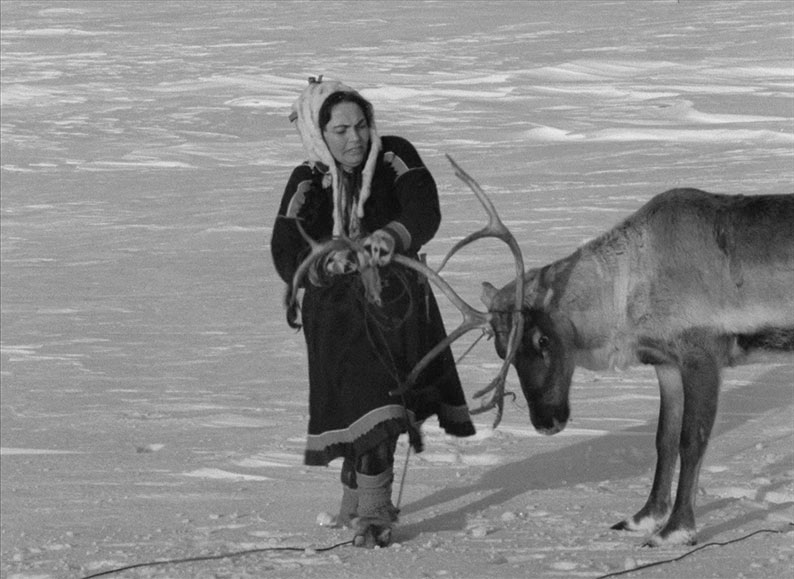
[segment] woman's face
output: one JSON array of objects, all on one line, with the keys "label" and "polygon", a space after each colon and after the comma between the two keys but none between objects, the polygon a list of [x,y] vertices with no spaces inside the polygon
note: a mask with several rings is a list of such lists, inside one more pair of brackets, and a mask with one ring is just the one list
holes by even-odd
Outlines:
[{"label": "woman's face", "polygon": [[370,137],[370,130],[364,113],[357,104],[350,102],[341,102],[333,107],[329,121],[323,129],[323,135],[330,152],[336,161],[347,171],[351,171],[363,163],[368,149]]}]

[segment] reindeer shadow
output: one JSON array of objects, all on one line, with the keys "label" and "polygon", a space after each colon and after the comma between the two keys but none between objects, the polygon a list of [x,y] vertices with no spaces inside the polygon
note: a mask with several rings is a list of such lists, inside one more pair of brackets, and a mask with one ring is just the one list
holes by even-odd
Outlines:
[{"label": "reindeer shadow", "polygon": [[[467,517],[490,507],[496,506],[531,490],[546,490],[602,481],[608,479],[612,481],[649,473],[648,488],[656,458],[654,443],[656,424],[655,419],[647,424],[627,429],[592,440],[588,440],[557,450],[547,452],[497,467],[487,472],[474,484],[444,489],[405,505],[402,510],[403,515],[461,500],[468,496],[483,497],[470,502],[466,502],[456,509],[415,522],[398,526],[396,532],[396,540],[408,540],[426,532],[453,531],[465,529]],[[720,407],[712,435],[712,440],[724,433],[739,427],[762,414],[791,404],[791,387],[780,371],[772,370],[765,373],[753,383],[721,393]],[[638,447],[645,449],[640,456],[631,455],[625,460],[616,460],[616,449]],[[731,523],[731,527],[743,524],[743,519]],[[642,505],[627,505],[627,511]],[[721,508],[712,504],[705,508]],[[611,522],[604,521],[605,527]]]}]

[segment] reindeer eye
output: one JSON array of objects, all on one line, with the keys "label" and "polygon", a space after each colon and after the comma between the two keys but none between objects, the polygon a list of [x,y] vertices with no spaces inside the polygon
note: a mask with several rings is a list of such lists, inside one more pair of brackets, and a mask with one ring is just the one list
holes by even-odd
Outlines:
[{"label": "reindeer eye", "polygon": [[540,350],[547,350],[550,346],[550,342],[549,337],[537,331],[532,335],[532,341],[535,349]]}]

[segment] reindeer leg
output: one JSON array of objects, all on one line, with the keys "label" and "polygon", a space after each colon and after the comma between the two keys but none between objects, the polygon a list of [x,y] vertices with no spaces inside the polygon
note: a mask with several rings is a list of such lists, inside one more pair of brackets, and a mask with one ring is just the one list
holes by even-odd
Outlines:
[{"label": "reindeer leg", "polygon": [[671,490],[678,453],[684,410],[684,390],[680,371],[676,366],[665,364],[655,366],[660,388],[660,410],[657,427],[656,442],[657,462],[651,492],[645,504],[636,514],[612,526],[612,529],[651,532],[655,531],[664,524],[670,512],[672,502],[671,497]]},{"label": "reindeer leg", "polygon": [[679,451],[681,463],[676,498],[670,517],[660,531],[654,534],[646,541],[645,546],[678,545],[691,545],[696,543],[696,530],[694,510],[700,470],[716,415],[720,377],[720,368],[714,354],[702,348],[695,347],[684,355],[681,371],[684,395],[684,410]]}]

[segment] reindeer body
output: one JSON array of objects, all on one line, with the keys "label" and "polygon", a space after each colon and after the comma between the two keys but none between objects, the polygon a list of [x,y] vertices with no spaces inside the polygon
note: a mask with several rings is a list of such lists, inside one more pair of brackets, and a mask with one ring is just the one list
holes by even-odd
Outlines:
[{"label": "reindeer body", "polygon": [[[661,406],[656,442],[658,459],[652,490],[646,504],[636,515],[617,524],[614,528],[654,530],[648,545],[695,542],[694,499],[699,470],[716,412],[721,367],[753,360],[752,355],[763,350],[794,351],[794,195],[733,196],[712,194],[694,189],[674,189],[658,195],[616,227],[579,248],[569,256],[541,268],[528,271],[524,278],[524,332],[514,362],[535,428],[550,435],[561,431],[569,416],[568,393],[575,366],[596,370],[622,368],[640,363],[655,365],[660,384]],[[514,282],[499,290],[484,283],[484,300],[492,314],[498,352],[503,355],[515,301]],[[675,505],[671,505],[671,487],[677,454],[682,460]]]},{"label": "reindeer body", "polygon": [[693,189],[676,189],[658,195],[621,224],[553,264],[527,273],[525,280],[525,306],[566,312],[578,332],[575,345],[577,365],[595,370],[627,367],[648,360],[648,342],[667,342],[694,328],[708,329],[720,335],[752,334],[761,329],[780,327],[794,328],[794,195],[742,197],[712,194]]}]

